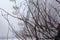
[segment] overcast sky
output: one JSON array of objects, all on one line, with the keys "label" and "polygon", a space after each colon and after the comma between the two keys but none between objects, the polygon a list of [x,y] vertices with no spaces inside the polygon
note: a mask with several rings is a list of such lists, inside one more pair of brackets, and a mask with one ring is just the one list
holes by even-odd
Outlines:
[{"label": "overcast sky", "polygon": [[[1,12],[0,12],[0,37],[3,37],[7,35],[7,32],[8,32],[8,27],[9,26],[6,20],[1,16]],[[15,4],[12,2],[9,1],[9,0],[0,0],[0,8],[2,8],[9,12],[9,13],[12,13],[13,10],[12,7]],[[17,19],[14,19],[14,18],[10,17],[10,21],[12,23],[14,22],[15,25],[13,25],[18,27],[14,27],[15,28],[15,30],[18,30],[19,27],[18,26],[17,23],[18,23]],[[12,35],[12,33],[11,32],[9,32]],[[19,2],[19,0],[17,2]],[[21,2],[22,0],[20,0]],[[0,10],[1,11],[1,10]]]},{"label": "overcast sky", "polygon": [[[6,21],[1,15],[1,12],[0,15],[0,37],[5,36],[6,36],[8,28],[8,25]],[[6,10],[7,11],[8,9],[8,13],[9,12],[13,11],[11,10],[12,8],[12,3],[8,0],[0,0],[0,8],[2,8]]]}]

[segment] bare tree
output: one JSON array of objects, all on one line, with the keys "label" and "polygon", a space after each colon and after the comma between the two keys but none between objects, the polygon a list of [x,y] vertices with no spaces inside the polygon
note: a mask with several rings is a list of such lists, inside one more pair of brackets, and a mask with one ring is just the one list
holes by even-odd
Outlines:
[{"label": "bare tree", "polygon": [[[30,39],[30,40],[45,40],[46,39],[46,40],[54,40],[55,36],[57,34],[57,29],[56,29],[57,28],[58,22],[57,22],[56,18],[53,17],[53,16],[51,16],[51,13],[54,13],[55,12],[57,14],[60,12],[57,10],[58,9],[53,6],[52,5],[47,3],[47,0],[43,1],[41,4],[41,0],[36,0],[36,2],[34,2],[34,0],[25,0],[26,3],[26,5],[24,3],[25,7],[27,7],[28,8],[28,10],[25,16],[24,15],[20,17],[16,17],[12,15],[3,9],[2,8],[0,8],[2,10],[7,13],[8,16],[10,15],[11,16],[20,20],[22,20],[24,24],[24,27],[22,31],[18,33],[18,32],[15,31],[12,25],[12,27],[8,19],[6,18],[2,15],[7,21],[11,28],[14,34],[15,32],[16,36],[20,40],[21,38],[22,40],[29,40]],[[18,15],[17,16],[19,15],[19,12],[20,10],[19,10],[19,7],[16,5],[16,0],[13,1],[15,2],[15,6],[12,7],[15,9],[16,12],[14,12],[15,15],[17,13]],[[25,8],[23,9],[23,15],[25,12],[24,12],[25,11]],[[53,10],[51,11],[51,10]],[[55,11],[53,12],[53,11]]]}]

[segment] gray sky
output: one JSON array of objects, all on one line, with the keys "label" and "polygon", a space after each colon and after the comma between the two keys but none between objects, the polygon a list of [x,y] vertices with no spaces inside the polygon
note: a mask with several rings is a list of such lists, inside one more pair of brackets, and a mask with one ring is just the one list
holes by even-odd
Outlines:
[{"label": "gray sky", "polygon": [[[5,36],[6,36],[8,28],[8,25],[6,21],[1,15],[1,12],[0,15],[0,37]],[[8,0],[0,0],[0,8],[2,8],[9,12],[12,12],[12,9],[11,11],[12,7],[12,3]]]},{"label": "gray sky", "polygon": [[[1,11],[0,13],[0,37],[2,37],[3,35],[3,37],[7,35],[8,30],[8,26],[9,26],[6,20],[1,16]],[[15,3],[8,1],[10,0],[0,0],[0,8],[2,8],[9,12],[10,13],[12,13],[13,10],[12,7],[14,4]],[[15,19],[11,17],[9,17],[9,19],[11,23],[11,24],[15,26],[15,28],[14,26],[15,30],[20,30],[18,29],[19,27],[17,24],[19,20]],[[8,35],[12,35],[14,33],[9,32],[10,34]],[[19,0],[16,1],[19,3]],[[24,0],[20,0],[22,1]]]}]

